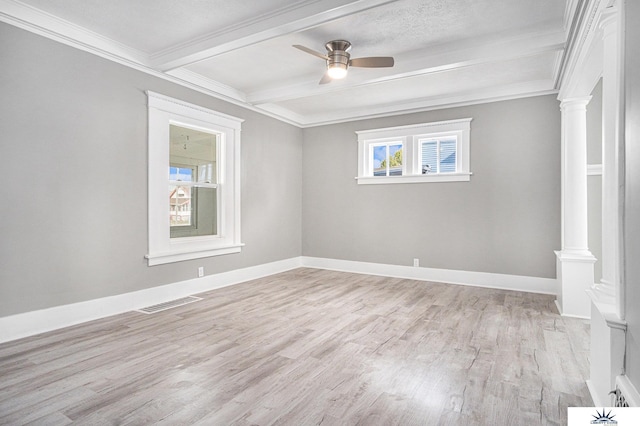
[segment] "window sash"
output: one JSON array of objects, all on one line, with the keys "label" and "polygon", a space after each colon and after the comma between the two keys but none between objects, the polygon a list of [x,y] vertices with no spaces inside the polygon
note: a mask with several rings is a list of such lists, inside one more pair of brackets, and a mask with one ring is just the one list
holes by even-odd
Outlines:
[{"label": "window sash", "polygon": [[[378,143],[372,143],[370,146],[370,161],[371,167],[370,176],[396,176],[405,174],[404,165],[404,159],[402,158],[402,154],[404,151],[404,142],[395,140],[397,141]],[[391,166],[392,158],[395,159],[395,155],[399,150],[401,152],[401,158],[400,165]],[[380,165],[384,164],[384,169],[376,166],[379,162]],[[384,156],[380,157],[380,153],[384,152]],[[379,173],[384,172],[384,175]]]},{"label": "window sash", "polygon": [[[418,139],[419,151],[419,158],[420,164],[419,171],[423,174],[435,174],[454,173],[458,172],[458,164],[457,160],[458,156],[458,139],[456,135],[445,135],[438,138],[424,138]],[[436,148],[434,150],[435,158],[432,163],[435,163],[435,171],[433,167],[429,167],[429,171],[425,173],[425,162],[429,159],[428,155],[425,151],[425,145],[432,145]],[[449,160],[453,155],[453,170],[443,170],[443,162]],[[449,147],[453,144],[453,150],[444,159],[442,154],[444,149],[443,145]],[[449,162],[445,164],[450,164]]]}]

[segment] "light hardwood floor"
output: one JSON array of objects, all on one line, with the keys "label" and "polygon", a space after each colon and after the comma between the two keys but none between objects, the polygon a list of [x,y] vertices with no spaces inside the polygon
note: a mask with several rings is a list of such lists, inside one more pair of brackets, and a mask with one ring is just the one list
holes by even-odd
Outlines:
[{"label": "light hardwood floor", "polygon": [[511,425],[566,424],[566,406],[592,406],[584,378],[588,372],[588,322],[558,316],[552,296],[308,269],[300,269],[205,293],[202,301],[151,315],[133,312],[0,345],[0,424],[63,424],[271,425]]}]

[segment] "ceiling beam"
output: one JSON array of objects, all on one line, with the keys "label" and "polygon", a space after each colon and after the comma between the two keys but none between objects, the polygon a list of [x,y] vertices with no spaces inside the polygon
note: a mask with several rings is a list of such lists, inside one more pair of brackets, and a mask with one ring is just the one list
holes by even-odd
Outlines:
[{"label": "ceiling beam", "polygon": [[149,59],[150,65],[157,70],[165,72],[240,48],[245,47],[287,34],[300,31],[314,27],[326,22],[393,2],[398,0],[308,0],[255,19],[222,29],[189,42],[177,45],[151,55]]}]

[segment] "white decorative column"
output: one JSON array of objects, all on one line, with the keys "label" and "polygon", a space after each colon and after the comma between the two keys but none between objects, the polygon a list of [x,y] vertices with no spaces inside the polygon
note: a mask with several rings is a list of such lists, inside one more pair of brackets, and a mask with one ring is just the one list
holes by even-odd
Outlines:
[{"label": "white decorative column", "polygon": [[557,277],[559,285],[557,303],[560,311],[563,315],[589,318],[590,314],[590,301],[586,291],[594,284],[594,264],[596,260],[588,248],[587,195],[587,144],[586,107],[591,97],[564,99],[561,103],[562,133],[561,137],[562,185],[562,250],[557,253]]},{"label": "white decorative column", "polygon": [[602,279],[588,290],[592,305],[591,310],[591,348],[590,352],[591,368],[588,384],[593,398],[596,405],[611,405],[611,397],[607,393],[614,389],[616,376],[624,374],[625,326],[623,304],[624,299],[621,275],[620,199],[621,169],[622,154],[621,145],[621,116],[622,106],[620,34],[620,14],[617,7],[610,7],[602,14],[600,25],[602,31],[603,53],[603,115],[602,119],[603,129],[602,224]]}]

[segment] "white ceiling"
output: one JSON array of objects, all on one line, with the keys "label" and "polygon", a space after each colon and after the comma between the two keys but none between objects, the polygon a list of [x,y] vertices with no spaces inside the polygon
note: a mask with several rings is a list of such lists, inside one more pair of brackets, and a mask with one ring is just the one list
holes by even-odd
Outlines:
[{"label": "white ceiling", "polygon": [[[0,20],[157,75],[161,75],[202,91],[263,112],[302,127],[335,122],[495,100],[556,93],[564,51],[576,0],[191,0],[187,1],[163,0],[21,0],[0,0]],[[296,43],[324,53],[325,42],[344,38],[352,43],[351,57],[394,56],[395,67],[379,69],[350,68],[347,78],[323,85],[317,84],[326,69],[324,61],[292,47]]]}]

